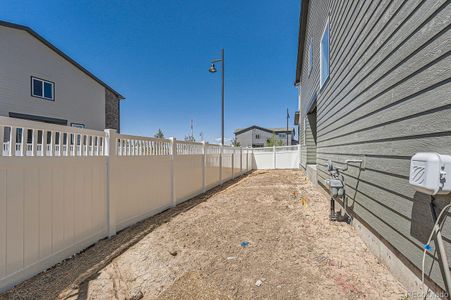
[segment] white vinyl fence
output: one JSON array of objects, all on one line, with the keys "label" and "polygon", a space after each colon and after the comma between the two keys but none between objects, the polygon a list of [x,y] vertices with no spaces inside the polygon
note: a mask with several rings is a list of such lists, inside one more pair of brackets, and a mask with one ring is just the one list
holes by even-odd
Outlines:
[{"label": "white vinyl fence", "polygon": [[299,168],[300,160],[300,149],[299,145],[295,145],[291,146],[284,146],[257,148],[253,148],[253,169],[295,169]]},{"label": "white vinyl fence", "polygon": [[178,141],[174,139],[160,139],[117,134],[114,130],[99,131],[0,117],[0,198],[0,291],[3,291],[67,258],[103,238],[114,235],[119,230],[162,211],[251,170],[253,163],[252,149]]}]

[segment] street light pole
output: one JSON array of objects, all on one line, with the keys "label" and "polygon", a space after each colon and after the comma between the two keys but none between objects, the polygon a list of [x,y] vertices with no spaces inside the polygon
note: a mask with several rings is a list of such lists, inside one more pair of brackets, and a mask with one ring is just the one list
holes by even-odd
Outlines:
[{"label": "street light pole", "polygon": [[221,144],[224,145],[224,94],[224,76],[225,64],[224,53],[224,49],[221,49],[221,58],[219,59],[215,59],[211,61],[211,65],[209,71],[209,72],[214,73],[218,72],[217,71],[215,65],[216,62],[221,62],[221,66],[222,84],[221,89],[222,87],[221,94]]},{"label": "street light pole", "polygon": [[221,57],[222,75],[222,83],[221,102],[221,109],[222,113],[221,118],[221,133],[222,131],[221,140],[221,144],[224,145],[224,64],[225,66],[224,59],[224,49],[221,49]]}]

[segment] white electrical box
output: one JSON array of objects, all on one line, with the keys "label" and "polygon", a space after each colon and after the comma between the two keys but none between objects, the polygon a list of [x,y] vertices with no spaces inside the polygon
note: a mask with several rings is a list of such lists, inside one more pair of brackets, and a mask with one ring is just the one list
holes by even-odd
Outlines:
[{"label": "white electrical box", "polygon": [[442,194],[446,194],[451,192],[451,155],[444,155],[430,152],[432,153],[416,153],[411,159],[409,182],[418,191],[429,195]]}]

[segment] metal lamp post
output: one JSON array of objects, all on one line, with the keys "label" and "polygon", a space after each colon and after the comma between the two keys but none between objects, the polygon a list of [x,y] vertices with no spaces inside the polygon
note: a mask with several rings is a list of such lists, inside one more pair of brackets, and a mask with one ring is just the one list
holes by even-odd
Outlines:
[{"label": "metal lamp post", "polygon": [[217,71],[216,66],[215,68],[215,63],[220,62],[221,62],[222,83],[221,100],[221,144],[224,145],[224,49],[221,49],[221,58],[219,59],[215,59],[211,61],[211,65],[209,69],[210,74],[211,73],[216,73]]}]

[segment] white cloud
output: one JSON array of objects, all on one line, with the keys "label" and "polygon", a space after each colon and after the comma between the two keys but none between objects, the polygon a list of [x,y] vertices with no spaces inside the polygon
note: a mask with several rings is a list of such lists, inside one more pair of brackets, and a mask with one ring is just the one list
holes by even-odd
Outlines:
[{"label": "white cloud", "polygon": [[[225,145],[230,144],[231,144],[232,140],[231,138],[224,137],[224,143]],[[215,138],[215,140],[217,143],[221,143],[221,138],[219,137],[220,138]]]}]

